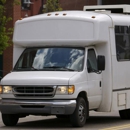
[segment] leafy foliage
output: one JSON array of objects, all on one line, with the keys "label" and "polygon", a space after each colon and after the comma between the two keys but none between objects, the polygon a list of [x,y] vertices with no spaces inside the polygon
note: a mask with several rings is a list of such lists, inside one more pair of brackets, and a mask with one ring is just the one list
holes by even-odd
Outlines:
[{"label": "leafy foliage", "polygon": [[17,5],[21,5],[21,2],[18,0],[14,0],[14,3],[12,4]]},{"label": "leafy foliage", "polygon": [[47,0],[46,3],[46,7],[43,11],[44,13],[58,11],[62,11],[62,9],[59,3],[59,0]]},{"label": "leafy foliage", "polygon": [[[11,28],[7,28],[6,26],[8,22],[12,20],[12,18],[11,17],[7,17],[6,14],[6,7],[5,9],[6,0],[0,0],[0,54],[2,54],[5,49],[10,45],[9,43],[11,36],[11,35],[13,31],[13,29]],[[14,3],[12,3],[12,7],[13,5],[14,4],[18,4],[18,1],[16,0],[14,0]]]}]

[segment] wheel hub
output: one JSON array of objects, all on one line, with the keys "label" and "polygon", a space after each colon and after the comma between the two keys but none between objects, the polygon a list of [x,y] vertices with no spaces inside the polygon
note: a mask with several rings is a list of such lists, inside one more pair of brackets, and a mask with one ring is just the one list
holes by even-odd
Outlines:
[{"label": "wheel hub", "polygon": [[79,108],[79,116],[80,122],[83,122],[85,118],[85,109],[82,103],[81,105],[80,103]]}]

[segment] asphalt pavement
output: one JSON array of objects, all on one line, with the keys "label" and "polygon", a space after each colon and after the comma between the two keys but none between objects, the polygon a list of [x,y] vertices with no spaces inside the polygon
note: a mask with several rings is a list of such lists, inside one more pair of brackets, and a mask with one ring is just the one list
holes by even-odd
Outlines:
[{"label": "asphalt pavement", "polygon": [[29,116],[25,118],[21,118],[16,126],[12,127],[8,127],[3,124],[1,117],[0,118],[0,130],[34,130],[40,129],[51,130],[130,130],[130,120],[122,120],[119,116],[118,112],[106,113],[104,113],[90,112],[90,117],[86,122],[85,126],[81,128],[76,128],[72,127],[68,119],[58,119],[54,116]]}]

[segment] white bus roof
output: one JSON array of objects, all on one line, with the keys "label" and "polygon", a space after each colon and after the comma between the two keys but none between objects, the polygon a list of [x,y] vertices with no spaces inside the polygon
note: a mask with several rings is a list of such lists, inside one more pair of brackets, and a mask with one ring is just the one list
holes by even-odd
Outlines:
[{"label": "white bus roof", "polygon": [[22,20],[20,20],[16,22],[14,31],[13,40],[14,44],[16,44],[22,46],[43,46],[47,45],[52,46],[59,46],[63,45],[76,46],[84,46],[93,45],[105,42],[107,42],[109,38],[108,36],[109,34],[108,28],[114,28],[114,25],[129,25],[130,23],[130,15],[120,14],[108,13],[105,11],[97,12],[99,11],[59,11],[61,12],[56,12],[29,17]]},{"label": "white bus roof", "polygon": [[36,16],[23,19],[16,22],[14,31],[13,40],[14,44],[16,44],[22,46],[43,46],[47,45],[52,46],[56,45],[61,46],[65,45],[72,46],[85,46],[94,44],[98,42],[99,43],[106,42],[107,37],[106,39],[105,34],[100,30],[104,25],[104,29],[112,26],[112,24],[111,20],[108,16],[104,14],[100,14],[92,12],[78,11],[63,11],[59,12],[55,12],[47,14],[44,14]]}]

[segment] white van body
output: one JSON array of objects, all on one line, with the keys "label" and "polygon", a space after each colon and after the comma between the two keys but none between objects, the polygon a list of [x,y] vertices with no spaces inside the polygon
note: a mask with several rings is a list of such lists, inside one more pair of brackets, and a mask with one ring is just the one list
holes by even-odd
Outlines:
[{"label": "white van body", "polygon": [[[127,26],[129,29],[130,23],[130,16],[125,14],[130,12],[126,8],[125,13],[112,13],[109,11],[101,10],[103,11],[85,11],[90,7],[84,7],[84,11],[66,11],[56,12],[25,18],[16,22],[14,32],[13,39],[14,45],[13,62],[14,68],[17,66],[19,58],[26,49],[35,48],[76,48],[81,48],[84,50],[84,54],[83,67],[82,71],[71,71],[53,70],[41,71],[32,69],[27,71],[23,70],[23,71],[14,70],[3,78],[1,82],[2,87],[7,86],[11,86],[12,88],[11,92],[1,94],[0,109],[4,118],[4,114],[25,114],[25,116],[30,114],[43,115],[69,115],[73,114],[76,108],[77,104],[77,98],[80,96],[85,99],[87,106],[88,106],[87,111],[91,110],[95,110],[98,112],[109,112],[119,110],[122,118],[125,118],[122,113],[127,109],[129,113],[130,105],[129,99],[130,97],[130,59],[128,58],[124,59],[123,52],[119,52],[119,58],[118,60],[116,41],[116,28],[122,28]],[[31,87],[35,86],[35,90],[37,86],[53,86],[54,91],[53,96],[49,97],[45,96],[38,96],[36,97],[32,95],[30,96],[26,93],[19,93],[12,89],[19,86],[22,87],[25,87],[21,89],[26,89],[26,87]],[[87,61],[88,63],[88,52],[95,51],[96,56],[100,55],[105,56],[105,70],[101,72],[95,71],[88,72]],[[70,94],[57,94],[57,86],[74,86],[74,93]],[[85,124],[76,124],[72,122],[73,126],[82,126]],[[126,46],[130,47],[127,38],[124,40],[128,45]],[[98,7],[90,6],[91,10]],[[108,7],[103,6],[103,10]],[[126,7],[124,4],[122,7]],[[21,94],[24,96],[18,96]],[[128,32],[127,36],[130,34]],[[126,37],[124,35],[123,39]],[[121,33],[119,35],[123,35]],[[3,122],[7,125],[7,123]]]}]

